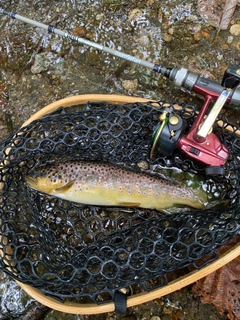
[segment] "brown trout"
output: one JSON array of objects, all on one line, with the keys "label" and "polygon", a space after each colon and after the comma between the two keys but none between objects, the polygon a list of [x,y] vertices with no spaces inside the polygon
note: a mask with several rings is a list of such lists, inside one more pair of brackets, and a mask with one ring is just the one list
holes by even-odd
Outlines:
[{"label": "brown trout", "polygon": [[161,210],[177,206],[189,206],[198,209],[203,209],[207,202],[207,194],[202,190],[196,189],[192,189],[172,183],[157,176],[133,171],[121,168],[117,166],[104,163],[86,162],[69,162],[54,166],[50,166],[33,173],[25,178],[29,186],[41,192],[67,200],[84,204],[110,206],[117,206],[136,207]]}]

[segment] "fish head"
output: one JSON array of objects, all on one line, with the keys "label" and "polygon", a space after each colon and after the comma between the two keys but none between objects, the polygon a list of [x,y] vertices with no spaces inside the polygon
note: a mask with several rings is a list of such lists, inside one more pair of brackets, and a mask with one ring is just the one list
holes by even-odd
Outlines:
[{"label": "fish head", "polygon": [[30,187],[38,191],[49,194],[54,194],[55,190],[63,187],[66,183],[61,177],[61,176],[53,174],[47,174],[43,171],[44,172],[34,173],[25,177],[25,180]]}]

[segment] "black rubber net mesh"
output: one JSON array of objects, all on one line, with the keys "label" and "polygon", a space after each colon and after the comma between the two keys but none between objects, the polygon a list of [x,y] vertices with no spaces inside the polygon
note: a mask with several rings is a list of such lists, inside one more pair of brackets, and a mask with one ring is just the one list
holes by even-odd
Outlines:
[{"label": "black rubber net mesh", "polygon": [[[172,214],[149,209],[91,206],[74,203],[41,193],[32,189],[25,183],[24,176],[33,171],[51,164],[77,160],[94,160],[106,162],[141,171],[152,172],[158,168],[172,168],[203,175],[204,168],[184,156],[177,150],[169,157],[158,157],[151,162],[149,158],[153,133],[159,122],[160,109],[166,106],[174,108],[175,106],[161,102],[155,103],[136,103],[121,105],[112,105],[105,102],[89,103],[83,105],[60,109],[35,121],[13,133],[0,144],[0,208],[1,212],[0,225],[0,254],[1,268],[15,279],[40,289],[45,294],[60,299],[84,299],[100,303],[110,300],[116,290],[136,285],[143,290],[151,290],[168,283],[168,274],[175,270],[191,265],[200,269],[199,259],[211,253],[206,262],[217,257],[217,248],[230,240],[238,233],[240,216],[239,211],[239,183],[240,139],[235,125],[228,122],[226,118],[221,116],[224,126],[214,125],[214,131],[227,147],[230,155],[225,166],[225,176],[208,178],[206,183],[209,195],[217,190],[225,190],[229,203],[227,207],[198,210],[188,209]],[[194,107],[183,104],[175,110],[186,120],[186,132],[191,127],[197,111]]]}]

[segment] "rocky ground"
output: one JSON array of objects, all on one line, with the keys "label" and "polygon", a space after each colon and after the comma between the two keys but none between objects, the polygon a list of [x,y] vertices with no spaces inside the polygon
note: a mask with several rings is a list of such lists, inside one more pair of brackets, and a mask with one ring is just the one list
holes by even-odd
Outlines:
[{"label": "rocky ground", "polygon": [[[1,0],[1,7],[44,23],[56,25],[58,29],[68,30],[74,34],[149,61],[169,67],[175,66],[184,67],[220,82],[224,72],[229,66],[239,64],[240,60],[239,50],[240,46],[239,30],[240,22],[240,11],[237,9],[227,30],[219,30],[207,24],[197,13],[197,1],[176,0],[172,1],[166,0],[131,1],[93,0],[80,1],[70,0],[56,1]],[[34,28],[21,22],[13,20],[2,14],[0,20],[0,90],[0,140],[4,139],[8,134],[19,128],[24,121],[31,115],[46,105],[58,99],[79,94],[93,93],[129,95],[154,99],[193,103],[201,105],[202,101],[196,97],[180,90],[167,80],[147,69],[114,57],[85,46],[76,44],[38,28]],[[59,319],[155,320],[201,319],[226,319],[225,314],[219,314],[212,305],[202,305],[200,300],[192,295],[190,287],[151,302],[129,309],[126,315],[107,314],[86,316],[78,315],[68,315],[51,310],[37,303],[29,297],[5,274],[1,273],[0,290],[1,294],[0,311],[0,319],[42,319],[46,320]],[[238,124],[239,112],[235,109],[228,108],[224,111]],[[231,25],[237,25],[236,29],[230,29]]]}]

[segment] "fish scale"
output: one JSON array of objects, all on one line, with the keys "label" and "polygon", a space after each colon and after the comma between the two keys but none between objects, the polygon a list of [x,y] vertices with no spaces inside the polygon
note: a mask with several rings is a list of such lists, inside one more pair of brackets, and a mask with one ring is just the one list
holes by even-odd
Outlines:
[{"label": "fish scale", "polygon": [[41,192],[61,198],[69,201],[92,205],[115,206],[137,207],[160,210],[167,209],[176,206],[190,206],[194,208],[201,209],[206,205],[207,199],[206,193],[200,189],[191,189],[179,184],[179,186],[158,176],[134,171],[117,166],[105,163],[89,162],[81,162],[75,162],[63,163],[58,165],[47,167],[30,175],[25,178],[29,186]]}]

